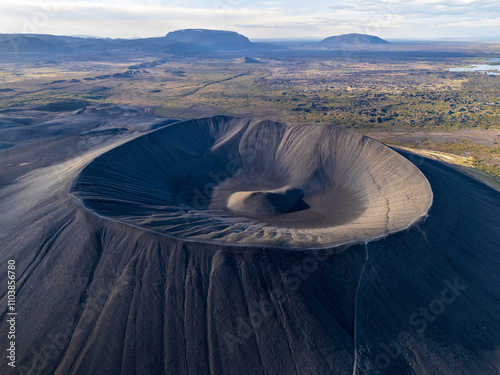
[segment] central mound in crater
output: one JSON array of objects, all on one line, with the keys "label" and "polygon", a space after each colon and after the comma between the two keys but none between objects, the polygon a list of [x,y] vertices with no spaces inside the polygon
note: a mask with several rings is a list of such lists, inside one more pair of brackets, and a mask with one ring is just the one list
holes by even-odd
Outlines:
[{"label": "central mound in crater", "polygon": [[89,209],[102,216],[167,235],[187,240],[245,245],[261,245],[295,248],[317,248],[370,240],[407,227],[426,214],[432,202],[430,185],[420,171],[406,159],[379,142],[334,125],[303,124],[299,125],[218,116],[210,118],[180,122],[154,131],[118,147],[98,157],[81,172],[72,189],[72,194]]},{"label": "central mound in crater", "polygon": [[310,208],[303,200],[304,194],[298,189],[280,189],[269,191],[250,191],[236,192],[230,195],[227,201],[227,208],[232,212],[243,216],[258,217],[275,216],[293,212]]}]

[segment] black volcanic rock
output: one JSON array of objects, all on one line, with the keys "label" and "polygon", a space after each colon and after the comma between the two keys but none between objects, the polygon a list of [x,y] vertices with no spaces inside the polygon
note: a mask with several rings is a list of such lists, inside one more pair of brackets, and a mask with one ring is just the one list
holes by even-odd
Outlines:
[{"label": "black volcanic rock", "polygon": [[200,46],[225,50],[242,49],[249,48],[251,44],[250,40],[246,37],[235,32],[219,30],[195,29],[185,29],[169,32],[165,37],[169,42],[176,43],[193,43]]},{"label": "black volcanic rock", "polygon": [[333,46],[350,45],[354,46],[359,45],[388,44],[391,44],[385,40],[375,36],[364,34],[350,33],[326,38],[320,42],[322,45],[329,46]]}]

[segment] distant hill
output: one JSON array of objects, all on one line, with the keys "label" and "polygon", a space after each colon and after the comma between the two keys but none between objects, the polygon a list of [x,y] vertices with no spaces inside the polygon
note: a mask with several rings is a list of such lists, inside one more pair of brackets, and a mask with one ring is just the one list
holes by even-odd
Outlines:
[{"label": "distant hill", "polygon": [[364,34],[350,33],[336,36],[332,36],[324,39],[319,43],[325,46],[340,46],[349,45],[353,46],[360,45],[391,44],[385,40],[375,36]]},{"label": "distant hill", "polygon": [[44,53],[67,52],[71,52],[71,49],[57,44],[42,40],[41,38],[33,36],[18,35],[14,35],[10,37],[3,37],[0,41],[0,52],[5,53]]},{"label": "distant hill", "polygon": [[248,38],[235,32],[220,30],[196,29],[184,29],[170,32],[164,37],[168,42],[175,43],[193,43],[203,47],[209,47],[213,49],[226,50],[245,49],[251,47],[252,44]]},{"label": "distant hill", "polygon": [[236,63],[253,64],[262,64],[263,62],[259,60],[248,57],[244,56],[246,57],[242,57],[235,60]]}]

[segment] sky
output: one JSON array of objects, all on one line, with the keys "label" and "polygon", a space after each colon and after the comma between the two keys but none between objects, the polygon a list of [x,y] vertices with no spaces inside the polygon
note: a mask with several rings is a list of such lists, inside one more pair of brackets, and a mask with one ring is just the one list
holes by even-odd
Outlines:
[{"label": "sky", "polygon": [[312,0],[266,1],[237,0],[105,0],[0,0],[0,33],[36,33],[62,35],[87,35],[116,38],[153,37],[162,36],[170,31],[187,28],[204,28],[236,31],[252,39],[306,38],[313,39],[353,32],[375,35],[388,39],[441,39],[454,38],[463,39],[496,37],[500,39],[500,7],[497,0],[361,0],[353,2],[348,0],[318,1]]}]

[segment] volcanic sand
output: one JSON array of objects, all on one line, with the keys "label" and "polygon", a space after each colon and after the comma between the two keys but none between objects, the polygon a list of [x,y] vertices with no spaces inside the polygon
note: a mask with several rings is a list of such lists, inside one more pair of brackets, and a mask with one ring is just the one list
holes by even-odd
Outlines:
[{"label": "volcanic sand", "polygon": [[428,182],[416,167],[394,151],[374,140],[334,125],[296,125],[219,116],[211,118],[182,122],[157,130],[113,150],[97,158],[84,169],[74,184],[72,192],[86,207],[105,217],[182,239],[240,245],[263,245],[293,248],[335,246],[340,244],[370,240],[408,227],[426,214],[432,202],[432,192]]},{"label": "volcanic sand", "polygon": [[[406,229],[372,242],[311,251],[305,248],[281,249],[180,240],[150,228],[125,222],[124,211],[132,208],[131,199],[111,206],[101,214],[81,207],[67,192],[94,162],[116,151],[125,158],[125,149],[132,151],[127,160],[126,175],[155,179],[148,171],[171,168],[157,160],[168,160],[169,149],[158,148],[145,160],[140,152],[148,152],[148,143],[132,141],[132,148],[117,145],[166,120],[125,111],[130,130],[124,134],[97,133],[106,128],[121,128],[120,109],[97,108],[98,117],[88,111],[60,116],[60,126],[82,123],[66,135],[43,133],[41,137],[1,150],[0,230],[0,265],[16,259],[17,371],[46,374],[257,374],[317,374],[350,373],[383,374],[427,374],[431,373],[496,374],[500,366],[499,289],[500,193],[436,161],[404,154],[424,174],[432,187],[433,203],[427,218]],[[209,193],[218,188],[223,198],[225,191],[254,191],[259,181],[241,187],[234,183],[238,164],[231,164],[226,173],[207,180],[212,183]],[[290,209],[297,200],[318,207],[304,185],[296,186],[305,195],[289,192],[288,213],[267,216],[267,220],[307,211],[303,205]],[[0,296],[0,331],[8,332],[6,287]],[[212,195],[197,195],[195,210],[213,210],[209,204],[217,204]],[[178,162],[187,164],[204,157],[188,148]],[[135,201],[146,213],[158,208],[136,200],[144,199],[144,190],[135,190]],[[422,309],[432,314],[430,321],[418,314],[419,326],[408,320]],[[199,150],[211,150],[213,139],[193,139],[205,145]],[[173,187],[166,184],[157,200],[162,203]],[[338,191],[339,202],[348,201],[352,190]],[[193,209],[192,195],[184,198],[186,213]],[[203,177],[207,165],[202,164],[191,173]],[[124,194],[119,184],[109,186],[110,192]],[[234,220],[235,215],[227,207],[218,209]],[[7,357],[2,356],[0,365],[8,374]],[[7,285],[7,272],[0,273],[0,284]],[[250,215],[247,202],[243,199],[243,213]],[[266,194],[280,186],[263,186]],[[461,286],[451,294],[449,285]],[[444,290],[447,303],[440,304]],[[181,139],[175,148],[183,150]],[[113,220],[117,210],[121,220]],[[383,350],[390,347],[391,357]]]}]

